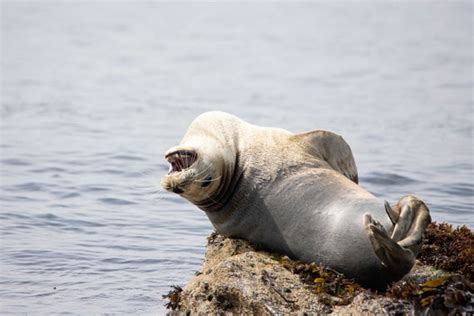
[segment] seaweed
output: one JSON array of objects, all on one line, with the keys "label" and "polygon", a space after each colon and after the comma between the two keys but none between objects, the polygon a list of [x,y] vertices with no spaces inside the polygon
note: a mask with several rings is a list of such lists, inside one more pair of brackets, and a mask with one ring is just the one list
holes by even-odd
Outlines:
[{"label": "seaweed", "polygon": [[418,259],[423,265],[433,266],[438,269],[450,272],[444,276],[432,278],[421,284],[413,279],[406,279],[392,284],[387,290],[386,295],[411,301],[419,311],[432,311],[444,313],[469,312],[474,312],[473,280],[474,258],[474,235],[468,227],[460,226],[454,229],[451,224],[431,222],[428,226],[424,236],[424,241]]},{"label": "seaweed", "polygon": [[432,222],[427,228],[425,235],[425,240],[418,258],[420,262],[426,265],[430,265],[446,271],[457,272],[465,276],[471,282],[473,282],[474,270],[474,235],[468,227],[464,226],[460,226],[454,229],[451,224],[445,223],[440,223]]},{"label": "seaweed", "polygon": [[411,301],[417,311],[426,313],[430,311],[435,312],[440,312],[444,314],[453,313],[474,312],[473,284],[461,275],[454,274],[454,275],[437,278],[418,284],[414,281],[399,281],[388,288],[386,295]]},{"label": "seaweed", "polygon": [[163,299],[167,299],[169,300],[164,306],[168,309],[175,310],[179,308],[180,306],[181,298],[181,294],[183,290],[180,286],[175,285],[171,285],[172,289],[166,294],[161,296]]},{"label": "seaweed", "polygon": [[279,256],[273,256],[273,258],[280,262],[287,270],[298,275],[304,284],[306,284],[315,294],[319,294],[320,302],[326,305],[348,305],[356,295],[364,291],[362,287],[353,281],[347,278],[342,274],[331,269],[314,263],[304,263],[300,261],[291,259],[287,256],[277,257]]}]

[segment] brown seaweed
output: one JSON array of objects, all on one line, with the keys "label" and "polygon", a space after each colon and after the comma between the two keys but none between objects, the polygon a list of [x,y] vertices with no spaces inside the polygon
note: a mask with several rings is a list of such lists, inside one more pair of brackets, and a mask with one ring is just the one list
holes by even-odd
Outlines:
[{"label": "brown seaweed", "polygon": [[164,306],[168,309],[174,310],[178,309],[180,304],[181,298],[181,292],[184,290],[179,286],[175,285],[171,285],[172,289],[166,294],[161,296],[163,299],[167,299],[168,301]]},{"label": "brown seaweed", "polygon": [[465,276],[471,282],[473,282],[474,270],[474,234],[467,226],[460,226],[454,229],[451,224],[445,223],[438,224],[434,222],[427,227],[425,234],[425,240],[418,258],[420,262],[426,265],[430,265],[446,271],[457,272]]},{"label": "brown seaweed", "polygon": [[453,274],[454,275],[433,279],[418,285],[415,281],[399,281],[388,288],[386,295],[396,298],[400,298],[412,302],[416,310],[427,314],[427,312],[440,312],[444,314],[453,313],[474,312],[473,289],[473,284],[461,275]]},{"label": "brown seaweed", "polygon": [[293,273],[298,274],[301,280],[310,288],[315,292],[313,293],[320,295],[320,302],[327,305],[346,305],[350,303],[355,296],[363,291],[363,288],[353,281],[347,278],[342,274],[333,270],[314,263],[307,264],[297,260],[293,260],[286,256],[279,257],[274,255],[273,258],[281,263],[285,268]]}]

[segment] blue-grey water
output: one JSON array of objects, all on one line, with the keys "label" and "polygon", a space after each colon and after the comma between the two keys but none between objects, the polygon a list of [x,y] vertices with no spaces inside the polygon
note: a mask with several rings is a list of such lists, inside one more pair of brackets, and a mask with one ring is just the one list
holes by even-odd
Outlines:
[{"label": "blue-grey water", "polygon": [[474,227],[473,164],[473,6],[471,1],[432,2],[262,3],[193,4],[100,2],[1,2],[1,200],[0,219],[1,237],[0,314],[164,314],[162,295],[174,284],[182,285],[199,269],[205,250],[206,236],[213,230],[205,215],[195,207],[159,187],[159,179],[168,169],[162,153],[169,147],[177,144],[194,117],[207,110],[225,110],[255,124],[281,127],[296,132],[327,128],[343,135],[353,149],[363,187],[392,203],[403,195],[413,193],[427,202],[434,220]]}]

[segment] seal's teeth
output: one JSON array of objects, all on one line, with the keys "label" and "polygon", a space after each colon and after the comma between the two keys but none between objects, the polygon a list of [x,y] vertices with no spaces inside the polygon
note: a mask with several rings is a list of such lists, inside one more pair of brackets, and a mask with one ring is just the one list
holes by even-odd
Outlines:
[{"label": "seal's teeth", "polygon": [[178,172],[182,170],[181,166],[180,168],[179,160],[175,160],[177,161],[174,161],[171,163],[172,167],[172,171]]},{"label": "seal's teeth", "polygon": [[184,151],[178,151],[173,153],[169,154],[165,157],[167,159],[171,166],[169,167],[171,168],[169,173],[175,172],[179,172],[190,167],[196,160],[198,155],[194,152]]}]

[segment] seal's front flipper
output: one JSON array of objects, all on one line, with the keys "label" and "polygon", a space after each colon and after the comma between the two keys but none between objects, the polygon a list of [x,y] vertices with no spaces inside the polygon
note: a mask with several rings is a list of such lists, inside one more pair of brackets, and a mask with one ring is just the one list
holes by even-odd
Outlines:
[{"label": "seal's front flipper", "polygon": [[341,136],[329,131],[321,130],[316,130],[310,132],[294,135],[290,138],[295,141],[304,144],[305,151],[323,161],[327,163],[333,169],[337,171],[356,183],[358,183],[358,174],[354,158],[351,150],[348,144]]},{"label": "seal's front flipper", "polygon": [[393,275],[394,279],[400,278],[410,271],[415,262],[415,254],[410,249],[402,247],[398,243],[391,239],[381,224],[373,220],[369,214],[364,214],[364,226],[375,253],[380,260],[383,266]]}]

